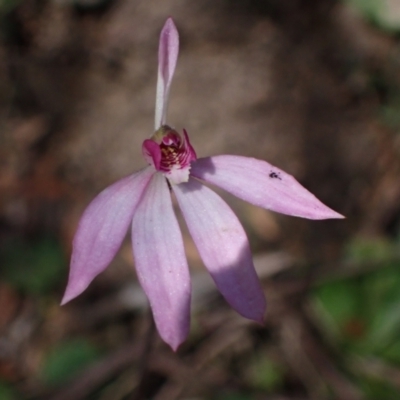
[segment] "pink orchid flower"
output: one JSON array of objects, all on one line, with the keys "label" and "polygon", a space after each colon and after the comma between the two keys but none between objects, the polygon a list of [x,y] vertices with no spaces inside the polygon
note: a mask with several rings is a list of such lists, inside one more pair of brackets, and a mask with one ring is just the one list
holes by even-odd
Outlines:
[{"label": "pink orchid flower", "polygon": [[169,18],[162,29],[159,46],[159,58],[155,121],[155,134],[143,142],[143,154],[149,165],[144,169],[113,184],[100,193],[89,205],[82,216],[74,239],[69,280],[62,304],[66,303],[83,292],[95,277],[107,267],[119,249],[128,229],[132,224],[132,244],[137,276],[149,300],[159,334],[175,351],[185,339],[189,332],[191,287],[189,272],[182,236],[173,208],[170,192],[174,193],[190,232],[205,265],[226,301],[242,316],[259,322],[263,321],[266,303],[263,291],[255,271],[247,237],[242,226],[229,206],[215,193],[201,182],[206,182],[224,189],[234,195],[255,205],[281,213],[311,219],[344,218],[323,204],[312,194],[304,188],[290,175],[264,161],[240,156],[224,155],[197,159],[185,129],[182,135],[166,124],[167,101],[179,51],[179,36],[173,21]]}]

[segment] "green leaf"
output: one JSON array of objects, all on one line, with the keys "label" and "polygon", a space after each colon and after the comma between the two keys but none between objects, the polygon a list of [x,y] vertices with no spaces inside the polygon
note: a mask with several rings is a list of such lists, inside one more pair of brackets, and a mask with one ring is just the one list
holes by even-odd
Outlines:
[{"label": "green leaf", "polygon": [[374,400],[398,400],[400,397],[400,391],[395,388],[387,383],[380,381],[376,379],[369,378],[365,378],[360,381],[360,385],[365,394],[367,399]]},{"label": "green leaf", "polygon": [[364,17],[367,20],[378,27],[388,32],[396,32],[400,30],[400,8],[397,0],[346,0],[346,2],[361,13]]},{"label": "green leaf", "polygon": [[393,257],[394,253],[394,245],[390,242],[384,239],[373,239],[357,238],[352,241],[348,245],[346,250],[347,258],[351,261],[360,262],[383,261],[388,260]]},{"label": "green leaf", "polygon": [[239,393],[233,393],[229,394],[225,394],[217,397],[218,400],[253,400],[253,396],[248,395]]},{"label": "green leaf", "polygon": [[353,319],[355,316],[359,316],[360,306],[360,289],[353,281],[340,281],[327,284],[317,289],[315,293],[317,298],[321,305],[330,315],[334,321],[339,327],[343,327],[348,321]]},{"label": "green leaf", "polygon": [[49,353],[47,358],[45,361],[40,375],[43,381],[51,385],[56,385],[66,381],[99,358],[100,354],[96,347],[88,341],[83,339],[74,339],[60,344]]},{"label": "green leaf", "polygon": [[368,297],[368,307],[371,311],[370,323],[370,327],[365,344],[371,353],[377,355],[389,346],[393,345],[400,340],[400,273],[399,262],[369,275],[365,280],[365,292]]},{"label": "green leaf", "polygon": [[385,360],[395,364],[400,365],[400,342],[399,338],[396,342],[391,345],[387,347],[381,352],[380,356]]},{"label": "green leaf", "polygon": [[0,0],[0,14],[2,13],[4,14],[11,11],[12,10],[18,6],[21,2],[21,0]]},{"label": "green leaf", "polygon": [[378,351],[386,347],[394,341],[399,338],[400,332],[400,302],[393,304],[389,309],[382,308],[377,314],[373,322],[369,336],[368,342],[371,347],[371,351]]},{"label": "green leaf", "polygon": [[5,247],[1,252],[0,257],[3,261],[3,265],[2,274],[4,279],[16,287],[31,294],[40,294],[45,293],[52,289],[60,280],[63,276],[66,266],[66,261],[60,245],[54,238],[47,237],[37,238],[34,242],[27,242],[20,240],[9,241]]},{"label": "green leaf", "polygon": [[16,392],[8,385],[2,382],[0,382],[0,399],[3,400],[15,400],[19,399],[19,396],[17,396]]},{"label": "green leaf", "polygon": [[283,383],[283,373],[282,368],[269,358],[265,357],[256,360],[250,368],[249,371],[249,380],[251,385],[257,389],[262,389],[260,390],[271,392],[279,388]]}]

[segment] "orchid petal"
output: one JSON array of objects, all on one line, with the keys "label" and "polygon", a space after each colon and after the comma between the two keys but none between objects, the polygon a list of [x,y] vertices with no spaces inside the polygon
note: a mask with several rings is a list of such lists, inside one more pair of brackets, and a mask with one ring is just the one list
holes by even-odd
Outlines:
[{"label": "orchid petal", "polygon": [[126,234],[136,208],[142,195],[154,172],[152,168],[148,167],[137,173],[122,179],[105,189],[89,204],[80,220],[77,231],[74,238],[70,269],[69,281],[62,302],[64,304],[76,297],[84,291],[95,277],[107,267],[117,252]]},{"label": "orchid petal", "polygon": [[155,129],[157,129],[166,122],[167,103],[168,99],[170,86],[175,69],[179,51],[179,37],[178,32],[172,18],[168,18],[161,32],[160,36],[158,58],[158,73],[157,84],[156,101],[155,124]]},{"label": "orchid petal", "polygon": [[264,161],[240,156],[223,155],[199,159],[192,163],[191,174],[196,177],[219,187],[238,197],[255,205],[281,213],[311,219],[345,218],[343,216],[324,205],[311,193],[296,181],[292,176]]},{"label": "orchid petal", "polygon": [[190,179],[188,183],[183,183],[172,187],[192,237],[203,261],[213,278],[218,288],[227,301],[238,313],[247,318],[262,322],[265,310],[265,298],[255,271],[247,238],[243,228],[234,213],[224,201],[214,192],[196,180]]},{"label": "orchid petal", "polygon": [[189,272],[180,229],[172,205],[170,193],[164,175],[156,173],[152,179],[138,207],[133,219],[132,228],[132,240],[135,264],[139,280],[149,299],[156,325],[161,337],[175,350],[185,339],[189,331],[190,317],[190,303],[191,289]]}]

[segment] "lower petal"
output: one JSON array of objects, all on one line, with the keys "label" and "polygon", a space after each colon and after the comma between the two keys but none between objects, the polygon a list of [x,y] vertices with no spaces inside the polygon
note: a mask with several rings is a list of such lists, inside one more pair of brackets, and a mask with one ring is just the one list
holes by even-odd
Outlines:
[{"label": "lower petal", "polygon": [[137,173],[118,181],[104,190],[89,204],[80,220],[77,231],[74,238],[70,269],[69,281],[62,301],[63,305],[83,292],[95,277],[107,267],[114,257],[121,245],[143,192],[154,173],[153,168],[149,167]]},{"label": "lower petal", "polygon": [[233,212],[225,202],[214,192],[197,181],[190,179],[188,183],[184,183],[172,187],[188,227],[202,259],[213,278],[218,288],[228,302],[238,313],[247,318],[262,322],[265,310],[265,299],[262,289],[255,271],[247,238],[242,226]]},{"label": "lower petal", "polygon": [[156,173],[152,179],[138,207],[133,219],[132,230],[132,240],[136,270],[140,282],[149,299],[156,325],[161,337],[175,350],[186,338],[189,330],[190,320],[190,303],[191,289],[189,272],[181,232],[173,208],[171,198],[166,180],[162,174]]}]

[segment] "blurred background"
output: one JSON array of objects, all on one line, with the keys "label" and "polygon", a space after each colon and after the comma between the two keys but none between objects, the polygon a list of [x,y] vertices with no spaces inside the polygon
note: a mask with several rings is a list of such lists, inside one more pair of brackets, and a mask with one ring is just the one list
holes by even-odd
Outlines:
[{"label": "blurred background", "polygon": [[[251,400],[400,399],[400,2],[396,0],[170,0],[158,1],[112,0],[0,0],[0,400],[171,399]],[[145,297],[136,280],[128,237],[110,267],[95,280],[86,292],[66,306],[59,305],[67,280],[71,244],[78,220],[88,202],[107,185],[145,166],[140,144],[153,133],[158,37],[167,16],[173,16],[181,35],[181,52],[171,93],[168,122],[179,130],[186,127],[198,155],[237,154],[264,159],[290,173],[327,205],[346,216],[346,220],[309,221],[271,213],[222,194],[239,216],[247,232],[269,306],[264,326],[245,320],[228,307],[209,278],[183,224],[184,235],[194,286],[190,337],[175,354],[156,335]]]}]

